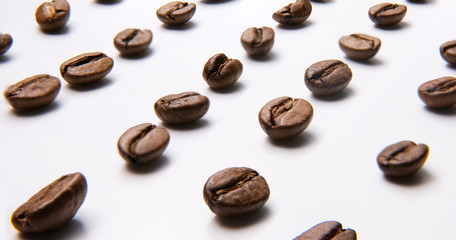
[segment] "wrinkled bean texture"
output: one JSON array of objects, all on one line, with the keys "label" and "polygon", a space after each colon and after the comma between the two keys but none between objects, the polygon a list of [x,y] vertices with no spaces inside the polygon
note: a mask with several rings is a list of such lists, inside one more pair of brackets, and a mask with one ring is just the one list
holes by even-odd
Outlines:
[{"label": "wrinkled bean texture", "polygon": [[163,126],[156,126],[150,123],[144,123],[130,128],[122,134],[118,141],[118,150],[123,159],[129,163],[134,164],[141,164],[150,163],[160,157],[167,147],[170,139],[168,131]]},{"label": "wrinkled bean texture", "polygon": [[377,162],[380,168],[385,175],[395,177],[401,177],[411,175],[415,173],[422,168],[425,162],[428,157],[429,151],[429,147],[424,144],[417,144],[411,141],[402,141],[391,145],[387,147],[378,155]]},{"label": "wrinkled bean texture", "polygon": [[229,59],[226,55],[222,53],[218,53],[213,56],[208,60],[204,66],[203,71],[203,78],[207,83],[210,87],[215,89],[228,87],[235,83],[240,77],[242,73],[243,69],[243,65],[239,60],[235,59]]},{"label": "wrinkled bean texture", "polygon": [[46,74],[39,74],[25,79],[15,84],[10,86],[4,91],[4,95],[7,100],[12,107],[16,109],[29,109],[41,107],[50,104],[57,96],[60,90],[61,84],[59,79],[53,76]]},{"label": "wrinkled bean texture", "polygon": [[35,16],[37,22],[41,28],[46,31],[51,31],[59,29],[65,26],[68,21],[70,14],[70,8],[69,3],[65,0],[54,0],[50,2],[45,2],[38,7],[36,11]]},{"label": "wrinkled bean texture", "polygon": [[274,139],[284,139],[293,137],[303,132],[309,125],[313,117],[313,107],[309,102],[303,99],[287,97],[280,97],[272,100],[262,107],[259,113],[259,118],[260,126],[267,135]]},{"label": "wrinkled bean texture", "polygon": [[114,63],[112,58],[101,52],[93,52],[81,54],[70,59],[61,64],[60,71],[62,76],[68,83],[77,85],[82,84],[86,84],[90,83],[95,82],[103,78],[112,70]]},{"label": "wrinkled bean texture", "polygon": [[316,225],[300,235],[293,240],[357,240],[357,235],[355,231],[351,229],[343,229],[342,224],[336,221],[326,221]]},{"label": "wrinkled bean texture", "polygon": [[114,41],[114,45],[118,51],[122,54],[127,55],[133,55],[142,53],[146,51],[149,47],[153,37],[152,31],[148,29],[141,30],[136,28],[129,28],[120,32],[115,36]]},{"label": "wrinkled bean texture", "polygon": [[255,211],[263,207],[269,198],[270,190],[266,180],[256,171],[252,169],[243,167],[234,167],[222,170],[212,175],[207,181],[204,186],[203,193],[203,197],[206,203],[212,212],[219,216],[237,216],[247,214]]},{"label": "wrinkled bean texture", "polygon": [[166,24],[172,25],[176,25],[185,23],[190,20],[193,16],[196,10],[196,4],[192,3],[182,2],[178,1],[174,1],[166,4],[161,7],[157,10],[156,14],[159,20]]},{"label": "wrinkled bean texture", "polygon": [[305,83],[308,88],[313,94],[322,96],[334,94],[339,92],[346,88],[350,82],[352,78],[352,72],[348,65],[340,60],[331,59],[329,60],[324,60],[313,64],[306,70],[305,75]]},{"label": "wrinkled bean texture", "polygon": [[280,9],[273,13],[272,18],[276,21],[282,24],[298,24],[303,22],[308,19],[311,14],[312,10],[312,5],[309,0],[297,0],[296,2],[288,4],[288,5]]},{"label": "wrinkled bean texture", "polygon": [[454,41],[449,41],[442,44],[440,48],[440,53],[442,58],[446,61],[451,64],[456,65],[456,40],[452,40]]},{"label": "wrinkled bean texture", "polygon": [[388,3],[381,3],[376,5],[375,5],[370,8],[368,14],[370,18],[376,25],[381,26],[387,26],[396,24],[400,22],[405,16],[407,11],[407,7],[405,5]]},{"label": "wrinkled bean texture", "polygon": [[379,38],[371,36],[366,34],[362,34],[356,33],[357,34],[352,34],[348,36],[344,36],[339,39],[339,45],[343,52],[350,58],[358,60],[366,60],[371,58],[375,56],[379,50],[381,46],[381,41]]},{"label": "wrinkled bean texture", "polygon": [[435,108],[448,107],[452,106],[456,104],[456,78],[450,76],[446,76],[429,81],[424,83],[420,86],[418,90],[418,94],[420,98],[427,106]]},{"label": "wrinkled bean texture", "polygon": [[243,47],[250,56],[261,56],[266,54],[270,52],[274,44],[275,33],[273,29],[269,27],[265,27],[259,28],[252,27],[247,29],[242,33],[241,38],[241,43]]},{"label": "wrinkled bean texture", "polygon": [[11,47],[13,43],[13,40],[10,34],[4,33],[0,33],[0,56],[1,56],[7,52]]},{"label": "wrinkled bean texture", "polygon": [[185,92],[177,94],[172,94],[165,96],[161,98],[155,102],[154,107],[156,113],[160,120],[166,123],[171,124],[184,124],[193,122],[203,117],[207,112],[209,108],[210,102],[207,97],[195,92]]},{"label": "wrinkled bean texture", "polygon": [[87,183],[85,177],[80,173],[73,173],[61,177],[45,187],[35,194],[26,202],[13,212],[11,219],[11,223],[18,231],[26,233],[37,233],[52,230],[59,228],[72,219],[84,201],[87,191]]}]

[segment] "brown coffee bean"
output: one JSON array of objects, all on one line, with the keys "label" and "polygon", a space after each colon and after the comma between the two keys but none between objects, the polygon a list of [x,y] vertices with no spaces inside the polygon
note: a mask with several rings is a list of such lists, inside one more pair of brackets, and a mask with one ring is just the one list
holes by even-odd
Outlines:
[{"label": "brown coffee bean", "polygon": [[305,75],[305,83],[308,88],[313,94],[322,96],[325,95],[329,95],[337,93],[341,91],[348,86],[352,78],[352,72],[348,65],[340,60],[331,59],[329,60],[324,60],[313,64],[306,70]]},{"label": "brown coffee bean", "polygon": [[36,20],[39,25],[43,30],[50,31],[59,29],[63,27],[67,22],[69,18],[70,14],[70,8],[69,3],[65,0],[53,0],[50,2],[45,2],[38,7],[35,14]]},{"label": "brown coffee bean", "polygon": [[364,34],[352,34],[348,36],[344,36],[339,39],[339,45],[343,52],[350,58],[358,60],[366,60],[376,55],[379,50],[381,46],[381,41],[379,38],[371,36]]},{"label": "brown coffee bean", "polygon": [[196,10],[196,4],[192,3],[182,2],[178,1],[174,1],[166,4],[161,7],[157,10],[156,14],[159,20],[166,24],[173,25],[181,24],[185,23],[190,20],[193,16]]},{"label": "brown coffee bean", "polygon": [[436,108],[452,106],[456,104],[456,78],[449,76],[445,77],[441,77],[424,83],[420,86],[418,90],[418,94],[420,98],[427,106]]},{"label": "brown coffee bean", "polygon": [[168,131],[164,127],[158,126],[158,127],[149,123],[145,123],[129,128],[126,132],[122,134],[118,141],[118,150],[123,159],[132,164],[140,164],[149,163],[160,157],[167,147],[170,139]]},{"label": "brown coffee bean", "polygon": [[243,69],[243,65],[239,60],[235,59],[229,59],[226,55],[222,53],[218,53],[213,56],[208,60],[204,66],[203,71],[203,78],[211,88],[217,89],[218,88],[222,88],[230,86],[238,80],[242,73]]},{"label": "brown coffee bean", "polygon": [[351,229],[343,229],[342,224],[336,221],[326,221],[316,225],[300,235],[293,240],[356,240],[357,236],[355,231]]},{"label": "brown coffee bean", "polygon": [[11,48],[13,41],[12,36],[6,33],[0,33],[0,56],[1,56],[5,53]]},{"label": "brown coffee bean", "polygon": [[114,63],[112,58],[101,52],[93,52],[81,54],[70,59],[61,64],[60,71],[62,76],[68,83],[77,85],[82,84],[86,84],[94,82],[99,80],[106,76],[112,69]]},{"label": "brown coffee bean", "polygon": [[26,233],[37,233],[57,229],[72,219],[84,201],[87,191],[87,183],[85,177],[80,173],[74,173],[72,174],[64,175],[36,193],[30,199],[15,210],[11,217],[11,223],[18,231]]},{"label": "brown coffee bean", "polygon": [[272,16],[273,19],[278,22],[282,24],[298,24],[303,22],[308,19],[312,11],[312,5],[309,0],[298,0],[294,3],[291,3],[288,5],[275,12]]},{"label": "brown coffee bean", "polygon": [[381,3],[376,5],[375,5],[370,8],[368,14],[370,18],[376,25],[381,26],[387,26],[396,24],[400,22],[405,16],[407,11],[407,7],[405,5],[388,3]]},{"label": "brown coffee bean", "polygon": [[440,48],[440,53],[443,59],[449,63],[455,65],[456,65],[456,40],[452,40],[454,41],[449,41],[442,44]]},{"label": "brown coffee bean", "polygon": [[243,167],[234,167],[222,170],[212,175],[207,181],[204,186],[203,193],[204,200],[212,212],[219,216],[237,216],[247,214],[255,211],[264,206],[268,199],[270,194],[269,186],[264,178],[256,171],[252,169]]},{"label": "brown coffee bean", "polygon": [[311,104],[307,101],[303,99],[287,97],[279,97],[268,102],[259,112],[259,121],[261,127],[267,135],[274,139],[283,139],[292,137],[297,135],[304,131],[309,125],[313,117],[313,109]]},{"label": "brown coffee bean", "polygon": [[51,103],[55,99],[59,92],[61,85],[60,80],[53,76],[46,74],[40,74],[25,79],[15,84],[10,86],[4,91],[4,95],[7,100],[12,107],[16,109],[28,109],[41,107]]},{"label": "brown coffee bean", "polygon": [[243,47],[249,55],[254,56],[261,56],[267,54],[272,49],[274,42],[274,38],[275,34],[273,28],[266,27],[258,28],[252,27],[247,29],[242,33],[241,38],[241,42]]},{"label": "brown coffee bean", "polygon": [[171,124],[184,124],[193,122],[199,119],[204,116],[207,112],[209,108],[210,102],[207,97],[195,92],[184,92],[177,94],[173,94],[165,96],[156,101],[154,108],[157,115],[163,122]]},{"label": "brown coffee bean", "polygon": [[152,41],[153,36],[152,32],[148,29],[141,30],[136,28],[129,28],[122,31],[115,36],[114,41],[114,45],[118,51],[122,54],[127,55],[132,55],[139,54],[144,52],[148,49],[150,44]]},{"label": "brown coffee bean", "polygon": [[429,149],[427,145],[423,144],[418,145],[411,141],[402,141],[386,147],[378,156],[377,161],[380,168],[386,176],[400,177],[407,176],[416,173],[424,164],[427,158],[429,153]]}]

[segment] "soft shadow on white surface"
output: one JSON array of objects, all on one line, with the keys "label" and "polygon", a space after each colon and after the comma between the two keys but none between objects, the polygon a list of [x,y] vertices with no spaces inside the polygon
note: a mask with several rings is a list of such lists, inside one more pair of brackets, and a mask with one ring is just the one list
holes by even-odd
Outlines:
[{"label": "soft shadow on white surface", "polygon": [[311,95],[313,99],[318,100],[329,102],[338,101],[344,100],[351,97],[355,94],[354,90],[348,86],[340,92],[338,93],[325,96],[320,96],[313,94]]},{"label": "soft shadow on white surface", "polygon": [[414,187],[429,183],[433,180],[433,176],[424,168],[422,169],[416,173],[410,176],[402,177],[392,177],[384,175],[384,178],[388,181],[394,184],[410,187]]},{"label": "soft shadow on white surface", "polygon": [[[6,63],[12,59],[8,54],[8,52],[4,53],[4,55],[0,56],[0,64],[2,64]],[[14,46],[10,47],[13,48],[13,47]],[[10,48],[9,52],[11,50]]]},{"label": "soft shadow on white surface", "polygon": [[107,77],[104,78],[98,81],[92,83],[79,85],[69,84],[67,84],[67,87],[72,90],[74,91],[81,92],[94,90],[98,89],[103,88],[113,83],[113,81],[111,78]]},{"label": "soft shadow on white surface", "polygon": [[228,94],[241,91],[244,87],[244,85],[241,81],[240,83],[239,80],[242,81],[242,79],[240,79],[232,85],[228,87],[218,89],[210,88],[209,86],[209,90],[211,90],[213,92],[221,94]]},{"label": "soft shadow on white surface", "polygon": [[194,130],[206,127],[211,124],[210,123],[210,122],[204,119],[200,119],[196,121],[191,123],[179,125],[175,124],[162,123],[164,124],[162,125],[169,129],[173,130],[182,131]]},{"label": "soft shadow on white surface", "polygon": [[320,3],[324,4],[328,3],[331,3],[335,0],[311,0],[312,3],[318,3],[316,4]]},{"label": "soft shadow on white surface", "polygon": [[311,144],[315,142],[315,136],[310,132],[304,132],[294,137],[287,139],[273,139],[268,137],[269,142],[273,145],[279,147],[292,149],[290,148],[296,148],[307,147],[311,145]]},{"label": "soft shadow on white surface", "polygon": [[129,172],[135,174],[151,174],[151,173],[159,171],[168,165],[169,165],[169,161],[167,157],[165,156],[160,156],[160,157],[152,162],[147,164],[135,165],[126,163],[125,165],[125,169]]},{"label": "soft shadow on white surface", "polygon": [[45,106],[39,108],[31,109],[18,110],[14,109],[11,108],[11,112],[16,116],[21,117],[32,117],[45,114],[56,110],[60,108],[60,105],[58,101],[53,101],[53,102]]},{"label": "soft shadow on white surface", "polygon": [[283,24],[277,24],[277,28],[287,30],[298,30],[302,29],[307,28],[314,24],[311,20],[307,20],[302,23],[289,25]]},{"label": "soft shadow on white surface", "polygon": [[[374,58],[376,57],[370,59],[364,60],[353,59],[346,56],[345,55],[344,60],[349,61],[355,64],[361,64],[367,66],[379,66],[384,64],[384,62],[377,58]],[[380,50],[381,52],[381,49]]]},{"label": "soft shadow on white surface", "polygon": [[214,4],[214,5],[226,3],[233,2],[236,0],[201,0],[201,3],[206,4]]},{"label": "soft shadow on white surface", "polygon": [[171,30],[184,31],[193,29],[197,26],[193,21],[192,23],[191,18],[189,21],[183,24],[175,25],[162,24],[162,26],[164,29]]},{"label": "soft shadow on white surface", "polygon": [[71,28],[68,24],[63,27],[59,29],[53,30],[44,30],[40,28],[40,31],[45,34],[50,35],[56,35],[69,34],[71,32]]},{"label": "soft shadow on white surface", "polygon": [[447,107],[443,108],[431,108],[433,107],[424,106],[425,109],[430,112],[436,114],[444,116],[456,116],[456,106]]},{"label": "soft shadow on white surface", "polygon": [[261,62],[267,62],[274,61],[278,59],[278,55],[274,52],[274,49],[272,49],[271,52],[268,53],[264,55],[258,56],[253,56],[247,55],[250,60]]},{"label": "soft shadow on white surface", "polygon": [[42,233],[34,234],[17,233],[17,239],[26,240],[62,240],[77,239],[81,239],[81,237],[84,233],[85,232],[85,228],[82,222],[81,222],[76,219],[73,219],[61,228],[56,230]]},{"label": "soft shadow on white surface", "polygon": [[410,24],[408,22],[402,21],[398,23],[393,25],[387,26],[383,26],[375,25],[375,27],[382,30],[393,31],[402,30],[410,27]]},{"label": "soft shadow on white surface", "polygon": [[408,3],[417,4],[428,4],[435,3],[435,0],[407,0]]},{"label": "soft shadow on white surface", "polygon": [[271,213],[270,209],[266,206],[265,206],[260,209],[250,214],[234,217],[225,217],[215,216],[213,221],[219,225],[220,227],[232,229],[242,228],[250,226],[256,224],[260,223],[262,221],[266,220]]},{"label": "soft shadow on white surface", "polygon": [[141,60],[149,57],[153,55],[153,50],[152,48],[148,48],[146,51],[138,54],[130,55],[120,54],[119,52],[119,57],[124,58],[122,59],[135,60]]},{"label": "soft shadow on white surface", "polygon": [[94,2],[98,4],[107,5],[112,5],[122,2],[122,0],[95,0]]}]

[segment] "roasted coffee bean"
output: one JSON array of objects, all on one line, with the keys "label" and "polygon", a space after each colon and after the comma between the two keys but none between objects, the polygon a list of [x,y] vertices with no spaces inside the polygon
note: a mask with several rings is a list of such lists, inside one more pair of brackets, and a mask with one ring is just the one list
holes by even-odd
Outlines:
[{"label": "roasted coffee bean", "polygon": [[308,88],[313,94],[318,95],[328,95],[337,93],[343,90],[350,82],[352,78],[352,72],[346,63],[339,60],[332,59],[330,60],[324,60],[313,64],[306,70],[305,75],[305,83]]},{"label": "roasted coffee bean", "polygon": [[441,45],[440,49],[440,53],[443,59],[449,63],[455,65],[456,65],[456,40],[452,40],[454,41],[448,41]]},{"label": "roasted coffee bean", "polygon": [[291,3],[288,5],[273,13],[272,18],[276,21],[282,24],[298,24],[303,22],[308,19],[311,13],[312,9],[312,5],[309,0],[298,0],[294,3]]},{"label": "roasted coffee bean", "polygon": [[209,99],[207,97],[195,92],[185,92],[177,94],[173,94],[165,96],[156,101],[154,108],[157,115],[163,122],[171,124],[184,124],[196,121],[205,115],[208,110],[210,103]]},{"label": "roasted coffee bean", "polygon": [[87,191],[87,183],[85,177],[80,173],[73,173],[61,177],[42,189],[34,195],[26,202],[19,207],[11,216],[11,223],[18,231],[26,233],[38,233],[56,229],[61,227],[72,219],[84,201]]},{"label": "roasted coffee bean", "polygon": [[429,153],[429,149],[427,145],[423,144],[418,145],[411,141],[402,141],[386,147],[378,156],[377,162],[381,170],[388,176],[398,177],[407,176],[416,173],[424,164],[427,158]]},{"label": "roasted coffee bean", "polygon": [[115,36],[114,41],[114,45],[118,51],[122,54],[127,55],[132,55],[139,54],[144,52],[148,49],[150,44],[152,41],[153,36],[152,32],[148,29],[141,30],[136,28],[129,28],[122,31]]},{"label": "roasted coffee bean", "polygon": [[366,60],[376,55],[379,50],[381,46],[381,41],[379,38],[371,36],[364,34],[352,34],[348,36],[344,36],[339,39],[339,45],[343,52],[350,58],[358,60]]},{"label": "roasted coffee bean", "polygon": [[436,108],[452,106],[456,104],[456,78],[449,76],[443,77],[426,82],[421,85],[418,90],[418,94],[421,99],[427,106]]},{"label": "roasted coffee bean", "polygon": [[11,48],[13,41],[12,36],[6,33],[0,33],[0,56],[1,56],[5,53]]},{"label": "roasted coffee bean", "polygon": [[274,38],[275,34],[273,28],[266,27],[258,28],[252,27],[247,29],[242,33],[241,38],[241,42],[243,47],[249,55],[254,56],[259,56],[267,54],[272,49],[274,42]]},{"label": "roasted coffee bean", "polygon": [[212,175],[207,181],[204,186],[203,193],[204,200],[212,212],[219,216],[237,216],[247,214],[257,210],[264,206],[268,199],[270,194],[269,186],[264,178],[256,171],[252,169],[243,167],[234,167],[222,170]]},{"label": "roasted coffee bean", "polygon": [[65,0],[53,0],[50,2],[45,2],[40,5],[37,9],[35,14],[36,20],[39,25],[43,30],[50,31],[59,29],[63,27],[67,22],[69,18],[70,14],[70,8],[69,3]]},{"label": "roasted coffee bean", "polygon": [[44,106],[51,103],[55,99],[58,94],[60,90],[61,84],[59,79],[53,76],[45,74],[39,74],[25,79],[15,84],[10,86],[4,91],[4,95],[7,100],[12,107],[16,109],[28,109],[40,107]]},{"label": "roasted coffee bean", "polygon": [[304,131],[309,125],[313,117],[313,107],[309,102],[303,99],[287,97],[279,97],[268,102],[259,112],[259,122],[261,127],[267,135],[274,139],[283,139],[292,137],[297,135]]},{"label": "roasted coffee bean", "polygon": [[159,20],[166,24],[172,25],[176,25],[185,23],[190,20],[193,16],[196,10],[196,4],[192,3],[182,2],[178,1],[174,1],[166,4],[161,7],[157,10],[156,14]]},{"label": "roasted coffee bean", "polygon": [[229,59],[226,55],[222,53],[218,53],[213,56],[208,60],[204,66],[203,71],[203,78],[211,88],[217,89],[218,88],[222,88],[230,86],[238,80],[242,73],[243,69],[243,65],[239,60],[235,59]]},{"label": "roasted coffee bean", "polygon": [[164,127],[158,126],[158,127],[149,123],[144,123],[130,128],[118,139],[118,150],[123,159],[132,164],[140,164],[149,163],[160,157],[167,147],[170,139],[168,131]]},{"label": "roasted coffee bean", "polygon": [[326,221],[316,225],[300,235],[293,240],[356,240],[357,236],[355,231],[351,229],[343,229],[342,224],[336,221]]},{"label": "roasted coffee bean", "polygon": [[407,11],[407,7],[405,5],[388,3],[381,3],[376,5],[375,5],[370,8],[368,14],[370,18],[376,25],[381,26],[387,26],[396,24],[400,22],[405,16]]},{"label": "roasted coffee bean", "polygon": [[68,83],[77,85],[91,83],[99,80],[106,76],[112,69],[114,63],[112,58],[101,52],[93,52],[81,54],[68,60],[61,64],[60,71],[62,76]]}]

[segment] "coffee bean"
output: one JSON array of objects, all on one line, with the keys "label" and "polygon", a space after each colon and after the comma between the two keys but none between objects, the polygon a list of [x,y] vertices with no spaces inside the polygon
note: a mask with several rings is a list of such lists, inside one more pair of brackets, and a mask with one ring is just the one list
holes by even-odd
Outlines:
[{"label": "coffee bean", "polygon": [[411,141],[402,141],[386,147],[378,156],[377,162],[381,170],[388,176],[398,177],[407,176],[416,173],[424,164],[427,158],[429,153],[429,149],[427,145],[423,144],[418,145]]},{"label": "coffee bean", "polygon": [[171,124],[184,124],[196,121],[205,115],[208,110],[210,103],[209,99],[207,97],[195,92],[185,92],[177,94],[173,94],[165,96],[156,101],[154,108],[157,115],[163,122]]},{"label": "coffee bean", "polygon": [[407,7],[405,5],[388,3],[381,3],[376,5],[375,5],[370,8],[368,14],[370,18],[376,25],[381,26],[387,26],[396,24],[400,22],[405,16],[407,11]]},{"label": "coffee bean", "polygon": [[185,23],[190,20],[193,16],[196,10],[196,5],[193,3],[182,2],[178,1],[174,1],[166,4],[161,7],[157,10],[156,14],[159,20],[166,24],[172,25],[176,25]]},{"label": "coffee bean", "polygon": [[207,181],[204,186],[203,193],[204,200],[212,212],[219,216],[237,216],[247,214],[257,210],[264,206],[268,199],[270,194],[269,186],[264,178],[256,171],[252,169],[243,167],[234,167],[222,170],[212,175]]},{"label": "coffee bean", "polygon": [[70,14],[70,8],[69,3],[65,0],[53,0],[50,2],[45,2],[40,5],[37,9],[35,14],[36,20],[39,25],[43,30],[50,31],[59,29],[63,27],[67,22],[69,18]]},{"label": "coffee bean", "polygon": [[26,233],[38,233],[56,229],[61,227],[72,219],[84,201],[87,191],[87,183],[85,177],[80,173],[74,173],[72,174],[65,175],[51,183],[32,196],[30,199],[15,210],[11,217],[11,223],[18,231]]},{"label": "coffee bean", "polygon": [[145,123],[129,128],[126,132],[122,134],[118,141],[118,150],[123,159],[132,164],[140,164],[149,163],[160,157],[167,147],[170,139],[168,131],[164,127],[158,126],[158,127],[149,123]]},{"label": "coffee bean", "polygon": [[350,58],[358,60],[366,60],[376,55],[379,50],[381,46],[381,41],[379,38],[371,36],[364,34],[352,34],[348,36],[344,36],[339,39],[339,45],[343,52]]},{"label": "coffee bean", "polygon": [[424,83],[419,87],[418,92],[420,98],[427,106],[436,108],[452,106],[456,104],[456,78],[449,76],[445,77],[441,77]]},{"label": "coffee bean", "polygon": [[203,73],[203,78],[211,88],[217,89],[218,88],[222,88],[230,86],[238,80],[242,73],[243,69],[243,65],[239,60],[235,59],[229,59],[226,55],[222,53],[218,53],[213,56],[208,60],[204,66]]},{"label": "coffee bean", "polygon": [[148,49],[153,37],[152,32],[148,29],[141,30],[136,28],[129,28],[122,31],[115,36],[114,41],[114,45],[118,51],[122,54],[127,55],[132,55],[139,54],[144,52]]},{"label": "coffee bean", "polygon": [[316,225],[300,235],[293,240],[356,240],[357,236],[355,231],[351,229],[343,229],[342,224],[336,221],[326,221]]},{"label": "coffee bean", "polygon": [[343,90],[350,82],[352,78],[352,72],[346,63],[339,60],[332,59],[330,60],[324,60],[313,64],[306,70],[305,75],[305,84],[313,94],[318,95],[328,95],[337,93]]},{"label": "coffee bean", "polygon": [[449,63],[455,65],[456,65],[456,40],[452,40],[454,41],[448,41],[441,45],[440,49],[440,53],[443,59]]},{"label": "coffee bean", "polygon": [[273,28],[266,27],[258,28],[252,27],[247,29],[242,33],[241,38],[241,42],[243,47],[249,55],[254,56],[259,56],[267,54],[272,49],[274,42],[274,38],[275,34]]},{"label": "coffee bean", "polygon": [[91,83],[99,80],[106,76],[112,69],[114,63],[112,58],[101,52],[93,52],[81,54],[70,59],[61,64],[60,71],[62,76],[68,83],[77,85]]},{"label": "coffee bean", "polygon": [[312,9],[312,5],[309,0],[298,0],[294,3],[291,3],[288,5],[273,13],[272,18],[276,21],[282,24],[298,24],[303,22],[308,19],[311,13]]},{"label": "coffee bean", "polygon": [[13,41],[12,36],[6,33],[0,33],[0,56],[1,56],[5,53],[11,48]]},{"label": "coffee bean", "polygon": [[60,80],[53,76],[45,74],[39,74],[25,79],[15,84],[10,86],[4,91],[4,95],[7,100],[12,107],[16,109],[28,109],[40,107],[44,106],[51,103],[55,99],[59,92],[61,85]]},{"label": "coffee bean", "polygon": [[267,135],[274,139],[283,139],[292,137],[297,135],[304,131],[309,125],[313,117],[313,107],[309,102],[303,99],[287,97],[279,97],[268,102],[259,112],[259,121],[261,127]]}]

